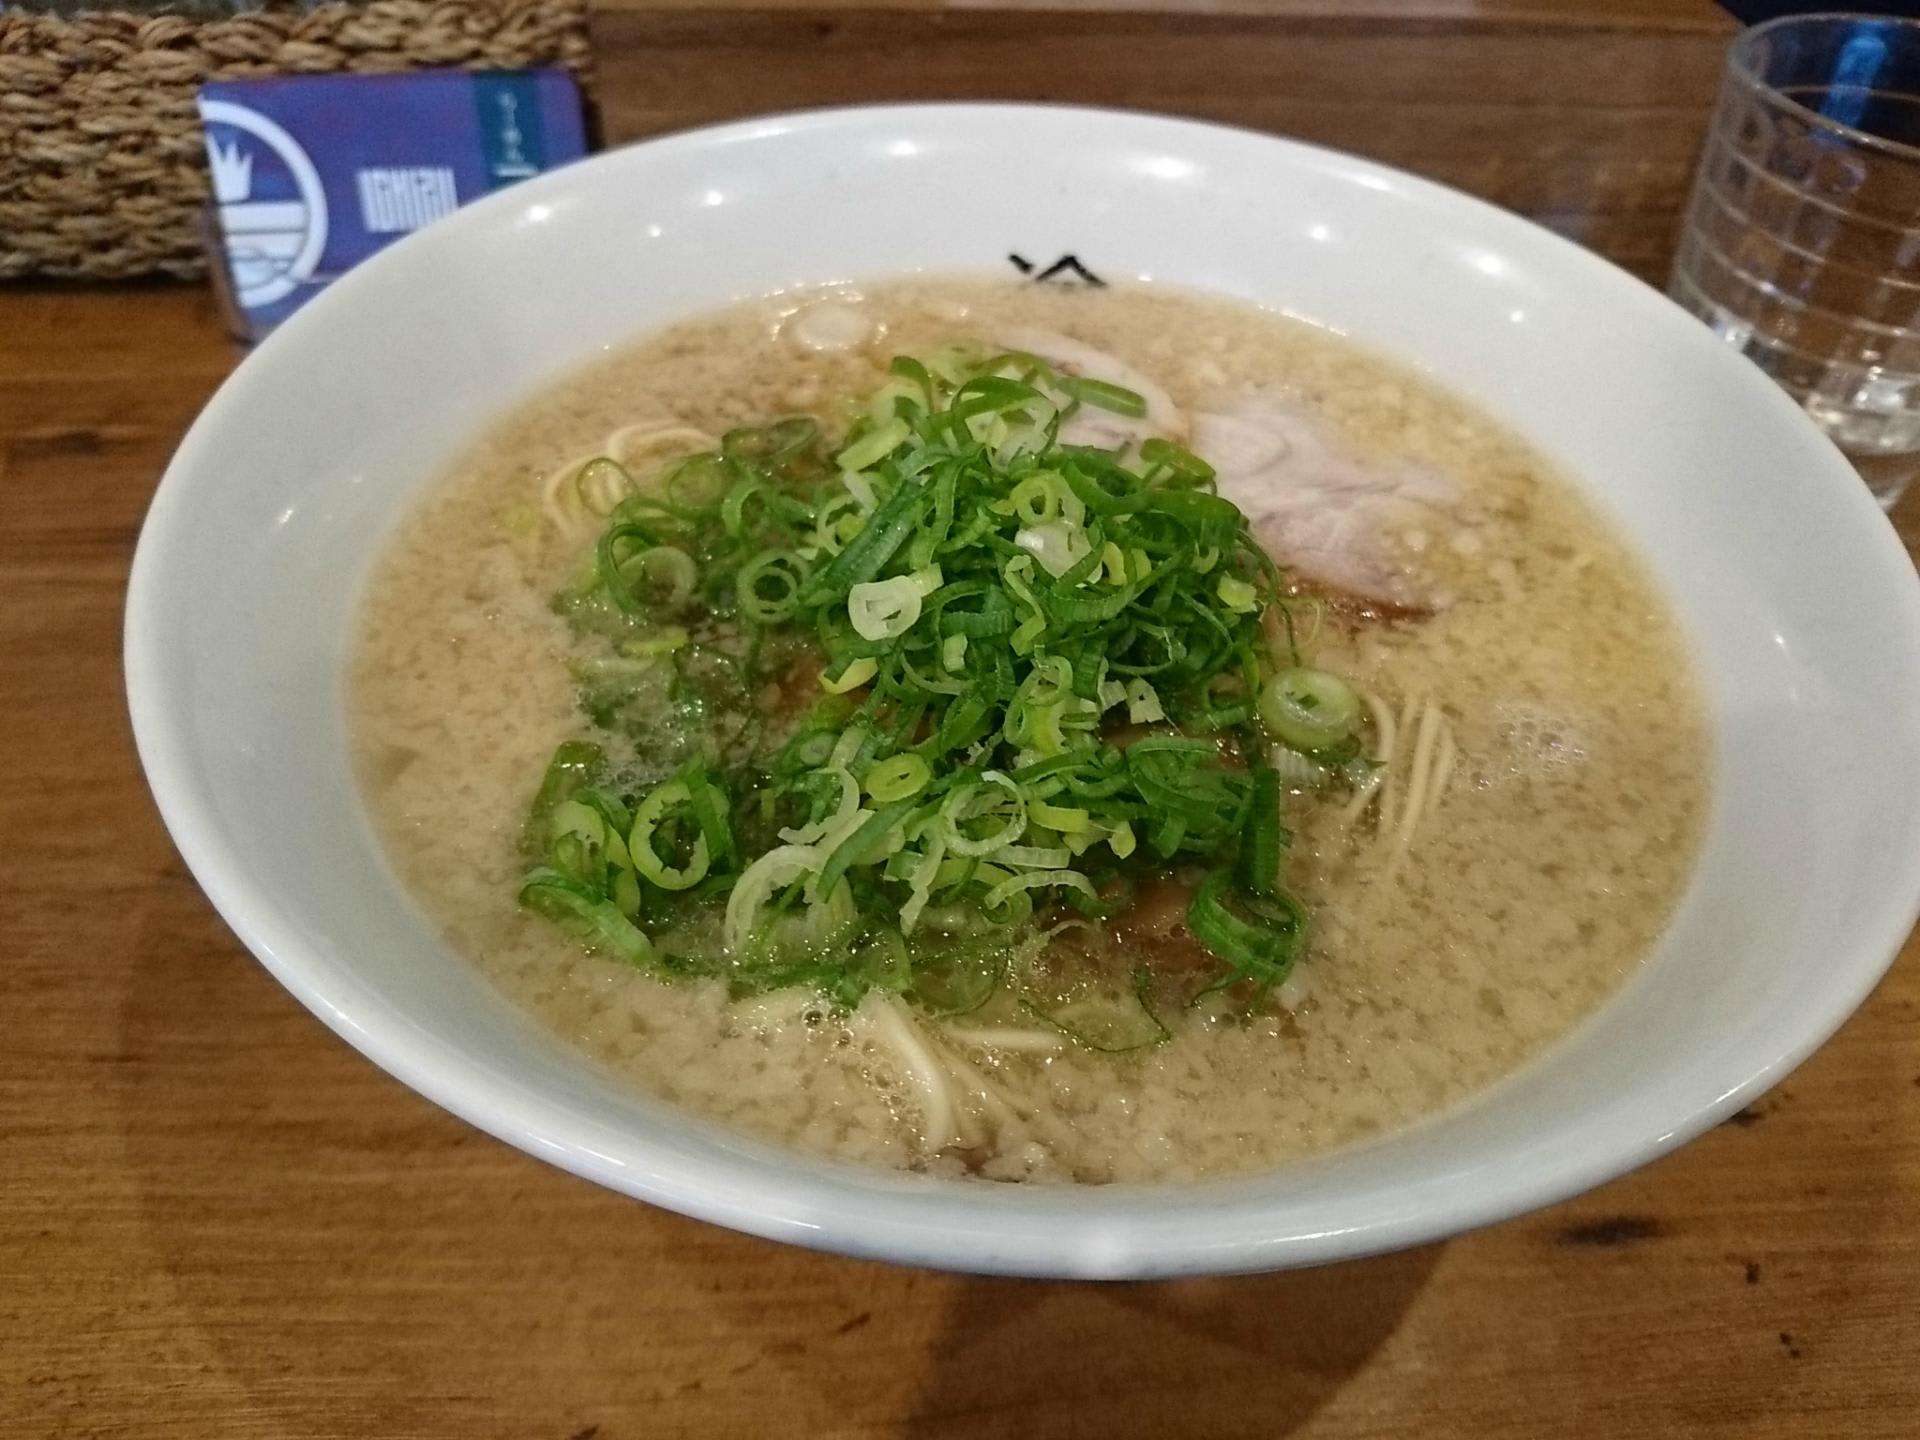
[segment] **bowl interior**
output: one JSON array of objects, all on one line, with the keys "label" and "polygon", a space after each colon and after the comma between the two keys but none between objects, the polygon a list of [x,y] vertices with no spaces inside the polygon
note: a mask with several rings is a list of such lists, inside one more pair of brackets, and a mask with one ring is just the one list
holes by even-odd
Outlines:
[{"label": "bowl interior", "polygon": [[[1846,464],[1783,395],[1650,289],[1542,231],[1437,187],[1353,159],[1240,132],[1137,115],[974,105],[845,111],[735,125],[621,151],[503,192],[406,241],[344,279],[252,356],[212,402],[171,465],[143,535],[130,599],[127,668],[138,741],[164,815],[196,876],[248,946],[321,1017],[399,1078],[500,1137],[601,1182],[710,1219],[802,1243],[929,1264],[1035,1274],[1119,1275],[1269,1268],[1408,1244],[1513,1213],[1613,1175],[1700,1130],[1805,1056],[1867,993],[1911,924],[1920,885],[1920,598],[1911,566]],[[1715,803],[1697,879],[1656,954],[1622,994],[1564,1044],[1471,1106],[1374,1144],[1259,1178],[1176,1189],[1053,1190],[962,1185],[805,1159],[720,1130],[614,1083],[522,1017],[442,943],[387,873],[348,773],[341,674],[367,561],[420,486],[491,416],[603,348],[695,310],[796,284],[1000,268],[1011,251],[1044,262],[1072,253],[1103,276],[1204,288],[1315,319],[1429,373],[1520,430],[1600,498],[1664,582],[1698,654],[1717,728]]]}]

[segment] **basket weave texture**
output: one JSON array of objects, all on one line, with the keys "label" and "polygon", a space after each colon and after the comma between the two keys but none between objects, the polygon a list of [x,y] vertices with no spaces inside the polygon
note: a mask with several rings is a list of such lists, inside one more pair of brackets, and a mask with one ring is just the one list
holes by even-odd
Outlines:
[{"label": "basket weave texture", "polygon": [[289,73],[378,73],[432,68],[519,69],[561,63],[585,84],[588,66],[586,0],[370,0],[320,5],[305,11],[271,8],[212,19],[105,11],[62,16],[0,13],[0,279],[32,275],[107,279],[157,274],[191,278],[206,272],[200,220],[209,192],[195,94],[203,81]]}]

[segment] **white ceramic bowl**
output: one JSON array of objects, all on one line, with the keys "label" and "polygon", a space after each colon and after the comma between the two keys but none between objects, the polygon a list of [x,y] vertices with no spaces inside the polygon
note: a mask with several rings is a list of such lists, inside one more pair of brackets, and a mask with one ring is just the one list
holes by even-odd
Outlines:
[{"label": "white ceramic bowl", "polygon": [[[355,269],[248,359],[204,411],[164,477],[138,547],[127,618],[127,680],[140,754],[177,845],[224,918],[285,986],[374,1062],[460,1116],[543,1159],[651,1202],[776,1239],[906,1262],[987,1272],[1108,1277],[1275,1268],[1336,1259],[1437,1238],[1573,1194],[1672,1149],[1778,1080],[1837,1027],[1884,972],[1920,905],[1920,586],[1888,525],[1836,451],[1761,374],[1651,289],[1548,233],[1440,187],[1349,157],[1233,130],[1140,115],[1032,107],[948,106],[848,110],[760,120],[655,141],[568,168],[480,202]],[[1005,267],[1009,251],[1043,262],[1072,252],[1104,275],[1198,286],[1312,317],[1432,373],[1520,430],[1590,488],[1651,560],[1699,651],[1717,732],[1715,803],[1698,875],[1656,954],[1613,1002],[1550,1054],[1466,1108],[1375,1143],[1256,1178],[1188,1187],[1070,1189],[953,1183],[808,1159],[723,1130],[621,1086],[535,1027],[441,942],[390,877],[357,797],[345,746],[341,669],[367,561],[416,491],[491,416],[598,351],[690,311],[800,283]]]}]

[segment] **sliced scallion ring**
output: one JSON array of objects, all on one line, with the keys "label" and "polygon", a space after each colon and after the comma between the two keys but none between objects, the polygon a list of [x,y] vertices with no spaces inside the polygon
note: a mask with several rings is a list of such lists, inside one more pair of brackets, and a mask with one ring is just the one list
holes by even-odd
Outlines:
[{"label": "sliced scallion ring", "polygon": [[688,785],[678,780],[654,788],[636,808],[633,827],[626,843],[635,868],[642,877],[664,890],[675,891],[687,889],[700,881],[708,872],[711,856],[705,832],[697,834],[685,864],[675,867],[662,860],[655,846],[655,836],[675,810],[691,808],[693,796]]},{"label": "sliced scallion ring", "polygon": [[1354,733],[1362,705],[1355,691],[1341,679],[1327,671],[1297,666],[1274,675],[1259,692],[1258,709],[1261,720],[1276,739],[1294,748],[1308,753],[1330,749]]}]

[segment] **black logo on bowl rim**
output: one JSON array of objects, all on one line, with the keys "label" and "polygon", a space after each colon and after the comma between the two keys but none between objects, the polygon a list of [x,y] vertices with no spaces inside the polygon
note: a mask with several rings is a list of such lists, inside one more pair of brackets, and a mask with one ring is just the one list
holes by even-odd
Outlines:
[{"label": "black logo on bowl rim", "polygon": [[1055,283],[1068,286],[1083,285],[1105,289],[1107,283],[1080,261],[1075,254],[1067,253],[1044,269],[1036,271],[1036,264],[1017,253],[1009,253],[1008,260],[1019,272],[1036,283]]}]

